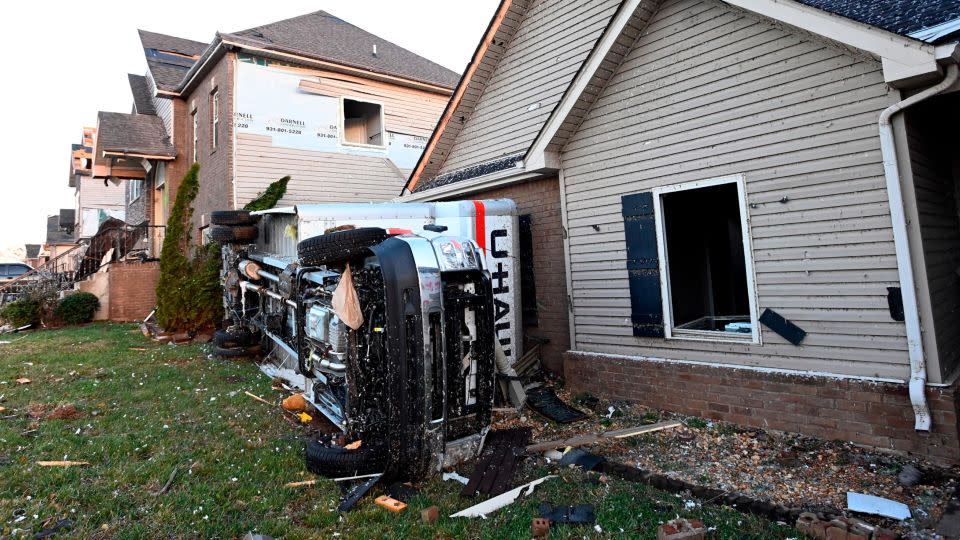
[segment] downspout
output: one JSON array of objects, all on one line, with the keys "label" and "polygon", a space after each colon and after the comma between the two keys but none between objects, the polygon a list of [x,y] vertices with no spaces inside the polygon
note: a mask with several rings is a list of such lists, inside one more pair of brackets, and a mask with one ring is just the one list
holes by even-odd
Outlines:
[{"label": "downspout", "polygon": [[928,98],[938,94],[955,83],[958,78],[958,68],[956,64],[946,66],[946,74],[940,83],[886,108],[879,116],[879,130],[882,156],[891,215],[905,323],[911,374],[909,382],[909,394],[915,417],[915,430],[928,432],[932,426],[925,394],[927,376],[912,264],[898,162],[895,145],[895,137],[891,122],[893,115]]}]

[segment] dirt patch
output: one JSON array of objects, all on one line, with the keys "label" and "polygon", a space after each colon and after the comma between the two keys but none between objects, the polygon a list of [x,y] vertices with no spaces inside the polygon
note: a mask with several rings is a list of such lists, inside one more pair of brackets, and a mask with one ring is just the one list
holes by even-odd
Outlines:
[{"label": "dirt patch", "polygon": [[56,406],[49,404],[32,404],[27,407],[27,414],[32,418],[37,419],[60,420],[72,420],[85,417],[85,413],[76,408],[75,404],[63,404]]},{"label": "dirt patch", "polygon": [[67,420],[72,420],[81,418],[85,416],[83,412],[79,410],[72,404],[67,404],[56,407],[47,417],[48,419]]}]

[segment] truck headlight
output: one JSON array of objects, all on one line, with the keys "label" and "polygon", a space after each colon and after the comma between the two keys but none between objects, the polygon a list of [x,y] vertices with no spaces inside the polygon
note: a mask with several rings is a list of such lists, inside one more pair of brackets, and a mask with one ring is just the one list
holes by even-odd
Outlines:
[{"label": "truck headlight", "polygon": [[473,242],[468,240],[464,241],[451,237],[444,236],[433,239],[432,243],[440,265],[441,270],[448,271],[452,270],[473,269],[479,268],[479,255],[477,254],[476,247]]}]

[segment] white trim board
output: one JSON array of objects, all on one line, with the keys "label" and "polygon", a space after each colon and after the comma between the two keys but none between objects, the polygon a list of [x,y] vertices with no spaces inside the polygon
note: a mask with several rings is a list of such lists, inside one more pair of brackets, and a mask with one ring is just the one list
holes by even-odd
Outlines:
[{"label": "white trim board", "polygon": [[[683,340],[696,340],[714,342],[734,342],[760,345],[762,342],[760,333],[751,239],[747,209],[744,175],[738,174],[658,187],[652,190],[659,265],[661,297],[662,301],[664,334],[666,339]],[[703,336],[697,337],[675,333],[672,309],[670,277],[665,225],[663,217],[663,195],[673,193],[717,186],[734,183],[737,187],[741,229],[741,240],[743,245],[748,297],[749,313],[751,324],[751,338],[749,342],[743,339],[737,339],[723,332],[717,332],[715,336]]]}]

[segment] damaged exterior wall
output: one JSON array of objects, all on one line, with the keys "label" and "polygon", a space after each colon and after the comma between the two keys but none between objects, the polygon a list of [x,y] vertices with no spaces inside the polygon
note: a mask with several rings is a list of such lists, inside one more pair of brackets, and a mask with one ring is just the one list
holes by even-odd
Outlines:
[{"label": "damaged exterior wall", "polygon": [[[448,93],[435,93],[328,71],[285,64],[248,56],[237,63],[234,94],[237,115],[236,144],[235,186],[236,206],[240,207],[254,198],[272,182],[286,175],[291,175],[286,194],[277,206],[311,203],[386,201],[394,197],[422,151],[425,141],[449,97]],[[388,139],[384,148],[365,147],[342,142],[342,97],[382,106],[384,136]],[[264,115],[249,109],[264,106],[261,86],[271,80],[275,114],[301,124],[262,125]],[[264,129],[301,130],[303,135],[260,132]],[[285,110],[282,104],[285,100],[290,102]]]},{"label": "damaged exterior wall", "polygon": [[[909,373],[904,324],[891,319],[887,304],[887,287],[899,285],[876,122],[880,112],[895,100],[884,83],[880,64],[810,39],[716,1],[673,0],[664,3],[563,150],[575,332],[573,350],[759,366],[904,380]],[[661,186],[738,174],[745,176],[748,216],[759,310],[773,309],[809,333],[799,348],[763,327],[762,345],[633,337],[621,197]]]}]

